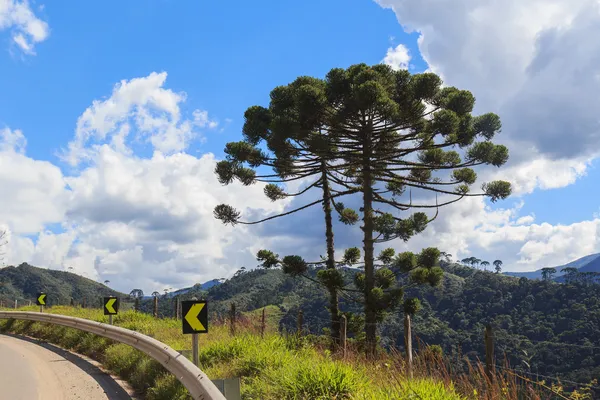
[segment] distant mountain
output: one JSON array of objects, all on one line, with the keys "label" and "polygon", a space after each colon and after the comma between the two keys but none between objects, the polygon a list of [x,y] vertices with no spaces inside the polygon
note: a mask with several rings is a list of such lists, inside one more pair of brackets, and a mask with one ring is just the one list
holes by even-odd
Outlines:
[{"label": "distant mountain", "polygon": [[[566,267],[571,267],[576,268],[580,270],[580,272],[600,272],[600,252],[595,254],[591,254],[570,262],[566,264],[554,267],[557,271],[555,275],[556,279],[564,274],[560,270]],[[541,279],[542,275],[541,273],[541,269],[527,272],[506,272],[502,274],[515,277],[525,277],[529,279]],[[591,267],[593,269],[584,269],[590,265],[594,263]]]},{"label": "distant mountain", "polygon": [[24,263],[16,267],[10,266],[0,269],[0,300],[7,304],[14,304],[15,299],[21,304],[26,301],[35,301],[36,293],[43,292],[47,293],[48,305],[69,305],[72,298],[79,305],[85,298],[86,304],[99,306],[103,296],[117,296],[124,297],[125,295],[95,281],[70,272],[38,268]]}]

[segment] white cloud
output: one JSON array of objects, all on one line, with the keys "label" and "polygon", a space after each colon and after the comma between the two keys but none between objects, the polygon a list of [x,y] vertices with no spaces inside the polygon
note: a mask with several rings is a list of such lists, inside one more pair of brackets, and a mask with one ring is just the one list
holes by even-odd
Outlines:
[{"label": "white cloud", "polygon": [[500,140],[510,145],[513,162],[531,159],[531,153],[536,152],[553,160],[599,155],[596,144],[600,134],[600,122],[597,117],[600,101],[597,94],[600,89],[600,81],[595,78],[600,71],[600,42],[594,39],[600,35],[600,12],[597,0],[508,0],[500,2],[493,0],[456,0],[448,1],[428,0],[413,2],[398,0],[376,0],[381,6],[392,8],[406,31],[420,31],[419,47],[422,55],[433,71],[440,74],[447,84],[471,90],[477,98],[477,110],[483,112],[492,111],[500,114],[504,127]]},{"label": "white cloud", "polygon": [[10,29],[13,32],[12,37],[15,44],[24,52],[30,54],[34,54],[34,45],[43,41],[49,36],[49,28],[47,23],[37,17],[31,9],[27,1],[11,0],[0,0],[0,30]]},{"label": "white cloud", "polygon": [[[507,165],[497,170],[485,170],[480,172],[480,180],[505,179],[513,182],[513,194],[522,196],[539,189],[557,189],[573,184],[585,174],[592,161],[600,155],[597,144],[600,139],[599,99],[597,95],[600,89],[600,43],[595,38],[600,36],[600,7],[597,0],[478,0],[426,0],[415,2],[400,0],[375,0],[383,7],[391,8],[406,31],[420,33],[418,43],[421,54],[431,70],[441,75],[446,84],[473,91],[477,99],[476,112],[497,112],[504,126],[496,141],[508,145],[511,157]],[[600,250],[599,220],[596,214],[592,220],[565,225],[534,223],[533,216],[519,216],[519,206],[501,210],[486,209],[484,200],[468,199],[443,209],[438,219],[425,234],[410,241],[409,246],[415,250],[425,245],[436,245],[465,256],[476,254],[504,259],[508,268],[521,269],[560,264]]]},{"label": "white cloud", "polygon": [[33,160],[25,155],[26,140],[21,131],[5,128],[0,131],[0,186],[2,190],[2,196],[0,196],[0,222],[8,225],[13,233],[20,234],[29,234],[39,232],[46,224],[60,222],[64,216],[65,204],[65,183],[60,169],[48,162]]},{"label": "white cloud", "polygon": [[197,138],[199,134],[193,127],[211,129],[217,126],[217,122],[209,118],[208,113],[202,110],[193,110],[191,119],[182,118],[181,104],[186,100],[186,93],[177,93],[164,87],[167,76],[166,72],[159,73],[153,72],[146,77],[123,80],[115,86],[110,97],[105,100],[97,100],[78,118],[74,141],[69,142],[68,149],[61,157],[74,166],[83,161],[90,161],[99,147],[107,143],[120,152],[127,151],[126,142],[131,142],[130,135],[135,132],[134,141],[149,142],[155,150],[165,153],[173,153],[185,150],[192,139]]},{"label": "white cloud", "polygon": [[[74,271],[94,279],[111,281],[113,287],[124,290],[140,287],[145,290],[161,290],[165,287],[180,287],[218,277],[226,277],[242,266],[254,266],[256,244],[270,240],[257,237],[251,227],[225,226],[213,216],[214,207],[221,203],[231,204],[246,215],[259,216],[283,210],[287,201],[271,202],[263,193],[264,183],[246,187],[238,183],[223,187],[217,180],[214,170],[217,159],[210,153],[197,157],[171,149],[170,153],[162,152],[159,145],[148,159],[136,156],[129,138],[132,134],[148,134],[150,140],[168,138],[176,131],[193,132],[192,127],[208,129],[216,127],[217,123],[206,111],[194,110],[191,119],[183,119],[181,107],[186,95],[163,87],[167,75],[163,73],[121,82],[108,99],[94,102],[78,119],[74,140],[70,144],[70,150],[80,152],[67,154],[76,168],[71,176],[66,176],[52,164],[31,159],[25,155],[26,140],[21,130],[0,130],[0,186],[7,189],[8,195],[0,198],[0,222],[8,225],[13,233],[9,246],[8,261],[13,264],[28,262],[38,266],[62,269],[72,267]],[[50,224],[61,224],[63,233],[53,233],[45,228]],[[81,164],[80,156],[83,151],[85,163]]]},{"label": "white cloud", "polygon": [[434,246],[450,253],[457,259],[473,256],[490,261],[500,259],[504,261],[503,269],[509,271],[532,270],[547,266],[560,265],[600,250],[600,219],[596,218],[567,225],[553,225],[546,223],[534,223],[534,215],[518,215],[524,203],[519,201],[509,208],[499,209],[492,209],[480,198],[466,198],[459,202],[441,209],[439,217],[421,234],[415,237],[405,244],[396,242],[387,244],[399,249],[408,249],[418,251],[425,247]]},{"label": "white cloud", "polygon": [[390,66],[395,70],[408,69],[411,57],[407,48],[402,44],[398,44],[395,48],[393,47],[388,48],[386,55],[382,61],[382,63]]}]

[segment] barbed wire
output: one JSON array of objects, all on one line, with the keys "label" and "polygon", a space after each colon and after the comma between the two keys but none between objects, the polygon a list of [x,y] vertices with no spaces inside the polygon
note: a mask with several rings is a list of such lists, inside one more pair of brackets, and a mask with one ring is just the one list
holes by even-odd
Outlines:
[{"label": "barbed wire", "polygon": [[521,371],[505,367],[495,364],[495,368],[496,367],[502,370],[510,371],[516,373],[521,373],[526,374],[532,376],[540,377],[554,380],[560,383],[568,383],[579,386],[583,386],[595,388],[600,388],[600,385],[593,385],[589,383],[584,383],[572,381],[565,379],[550,376],[532,372],[525,371]]}]

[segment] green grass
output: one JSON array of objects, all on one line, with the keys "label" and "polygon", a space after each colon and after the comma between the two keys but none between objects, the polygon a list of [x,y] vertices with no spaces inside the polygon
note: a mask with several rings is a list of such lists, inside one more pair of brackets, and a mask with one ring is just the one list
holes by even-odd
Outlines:
[{"label": "green grass", "polygon": [[[237,336],[231,337],[227,325],[211,324],[208,334],[199,336],[199,354],[200,368],[212,379],[241,376],[243,399],[254,400],[322,400],[363,399],[367,400],[406,399],[462,399],[449,385],[429,379],[416,379],[409,381],[398,379],[393,370],[380,370],[373,374],[374,365],[365,363],[358,358],[345,361],[333,359],[327,351],[322,351],[304,341],[300,341],[280,336],[273,328],[273,314],[278,311],[269,307],[267,311],[269,328],[262,339],[257,331],[262,310],[251,315],[247,321],[237,328]],[[148,399],[155,400],[188,399],[187,393],[178,381],[156,362],[133,348],[104,338],[72,329],[28,321],[0,320],[0,330],[32,336],[84,354],[98,360],[107,368],[132,384],[134,388]],[[181,334],[181,322],[170,319],[155,319],[149,315],[127,311],[113,318],[116,325],[152,336],[177,350],[191,349],[191,336]],[[107,317],[103,316],[101,310],[64,307],[52,307],[48,312],[107,322]],[[25,307],[21,309],[35,311],[37,307]]]}]

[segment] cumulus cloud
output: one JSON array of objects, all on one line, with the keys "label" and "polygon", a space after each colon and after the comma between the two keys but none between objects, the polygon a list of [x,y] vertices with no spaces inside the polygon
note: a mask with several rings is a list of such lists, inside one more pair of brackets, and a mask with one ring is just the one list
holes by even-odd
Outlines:
[{"label": "cumulus cloud", "polygon": [[[596,144],[600,138],[599,100],[597,94],[600,89],[600,43],[594,38],[600,35],[600,6],[596,0],[508,0],[500,2],[492,0],[427,0],[416,2],[401,0],[375,0],[383,7],[392,9],[406,32],[419,32],[418,49],[431,70],[441,75],[446,84],[471,90],[477,98],[476,112],[496,112],[502,117],[503,129],[496,141],[509,146],[511,157],[508,164],[497,170],[484,170],[479,173],[481,180],[506,179],[513,183],[513,195],[522,196],[537,190],[557,189],[572,184],[585,175],[592,161],[600,155],[600,150]],[[428,245],[436,245],[466,256],[474,254],[495,255],[522,269],[558,264],[600,250],[597,214],[591,220],[565,225],[536,224],[533,216],[518,215],[522,200],[513,207],[498,209],[487,208],[483,199],[468,199],[443,209],[439,217],[426,233],[402,246],[416,249]]]},{"label": "cumulus cloud", "polygon": [[0,186],[2,190],[2,196],[0,196],[0,223],[7,224],[13,233],[22,234],[30,234],[39,232],[47,224],[60,222],[63,218],[66,204],[65,183],[60,169],[49,162],[34,160],[25,155],[26,139],[21,131],[5,128],[0,131]]},{"label": "cumulus cloud", "polygon": [[399,0],[376,0],[381,6],[393,9],[404,30],[420,32],[419,50],[431,69],[442,76],[447,84],[472,90],[477,98],[477,109],[483,112],[494,111],[501,115],[504,127],[501,140],[511,145],[513,162],[529,159],[536,152],[553,160],[571,159],[583,156],[598,156],[599,150],[592,144],[598,141],[600,125],[597,115],[600,104],[597,94],[600,88],[599,71],[600,43],[593,39],[599,35],[600,16],[597,0],[534,0],[528,1],[510,0],[504,1],[484,0],[475,2],[471,0],[445,1],[429,0],[414,2]]},{"label": "cumulus cloud", "polygon": [[0,30],[10,30],[12,35],[13,42],[25,53],[30,54],[35,54],[34,48],[36,44],[45,40],[49,35],[49,28],[47,23],[36,16],[31,9],[27,1],[11,0],[0,0]]},{"label": "cumulus cloud", "polygon": [[388,48],[387,53],[381,63],[388,65],[393,68],[391,69],[397,70],[404,69],[408,69],[410,60],[411,59],[408,48],[402,44],[398,44],[395,48],[393,47]]},{"label": "cumulus cloud", "polygon": [[138,142],[149,142],[155,150],[165,153],[175,153],[185,150],[192,139],[199,139],[199,133],[195,128],[214,129],[219,124],[209,117],[205,110],[193,110],[191,119],[182,116],[181,106],[186,100],[186,93],[177,93],[164,87],[167,76],[166,72],[153,72],[147,76],[128,80],[123,80],[115,86],[110,97],[104,100],[95,100],[78,119],[74,140],[68,144],[68,149],[62,153],[62,158],[74,167],[83,161],[89,161],[103,144],[107,144],[121,153],[128,153],[131,149],[125,143]]},{"label": "cumulus cloud", "polygon": [[90,278],[111,281],[113,286],[124,291],[138,286],[145,290],[161,290],[165,287],[179,287],[233,274],[239,267],[256,265],[255,252],[271,239],[257,237],[252,227],[225,226],[213,216],[213,208],[220,203],[230,204],[246,215],[262,216],[283,210],[288,201],[273,203],[264,196],[262,184],[245,187],[237,183],[224,187],[218,182],[214,170],[217,159],[209,153],[196,157],[171,147],[167,149],[157,145],[150,157],[138,157],[133,150],[135,142],[128,138],[134,134],[143,135],[150,143],[182,132],[192,134],[195,129],[211,129],[219,125],[205,110],[195,110],[187,120],[180,109],[186,95],[163,87],[167,75],[153,73],[146,77],[122,81],[107,99],[93,102],[78,119],[74,138],[65,156],[75,168],[72,174],[65,175],[54,165],[29,158],[25,153],[26,138],[20,130],[0,130],[0,186],[8,188],[7,195],[0,198],[0,222],[8,225],[13,233],[9,245],[8,261],[13,264],[27,262],[44,267],[73,270]]}]

